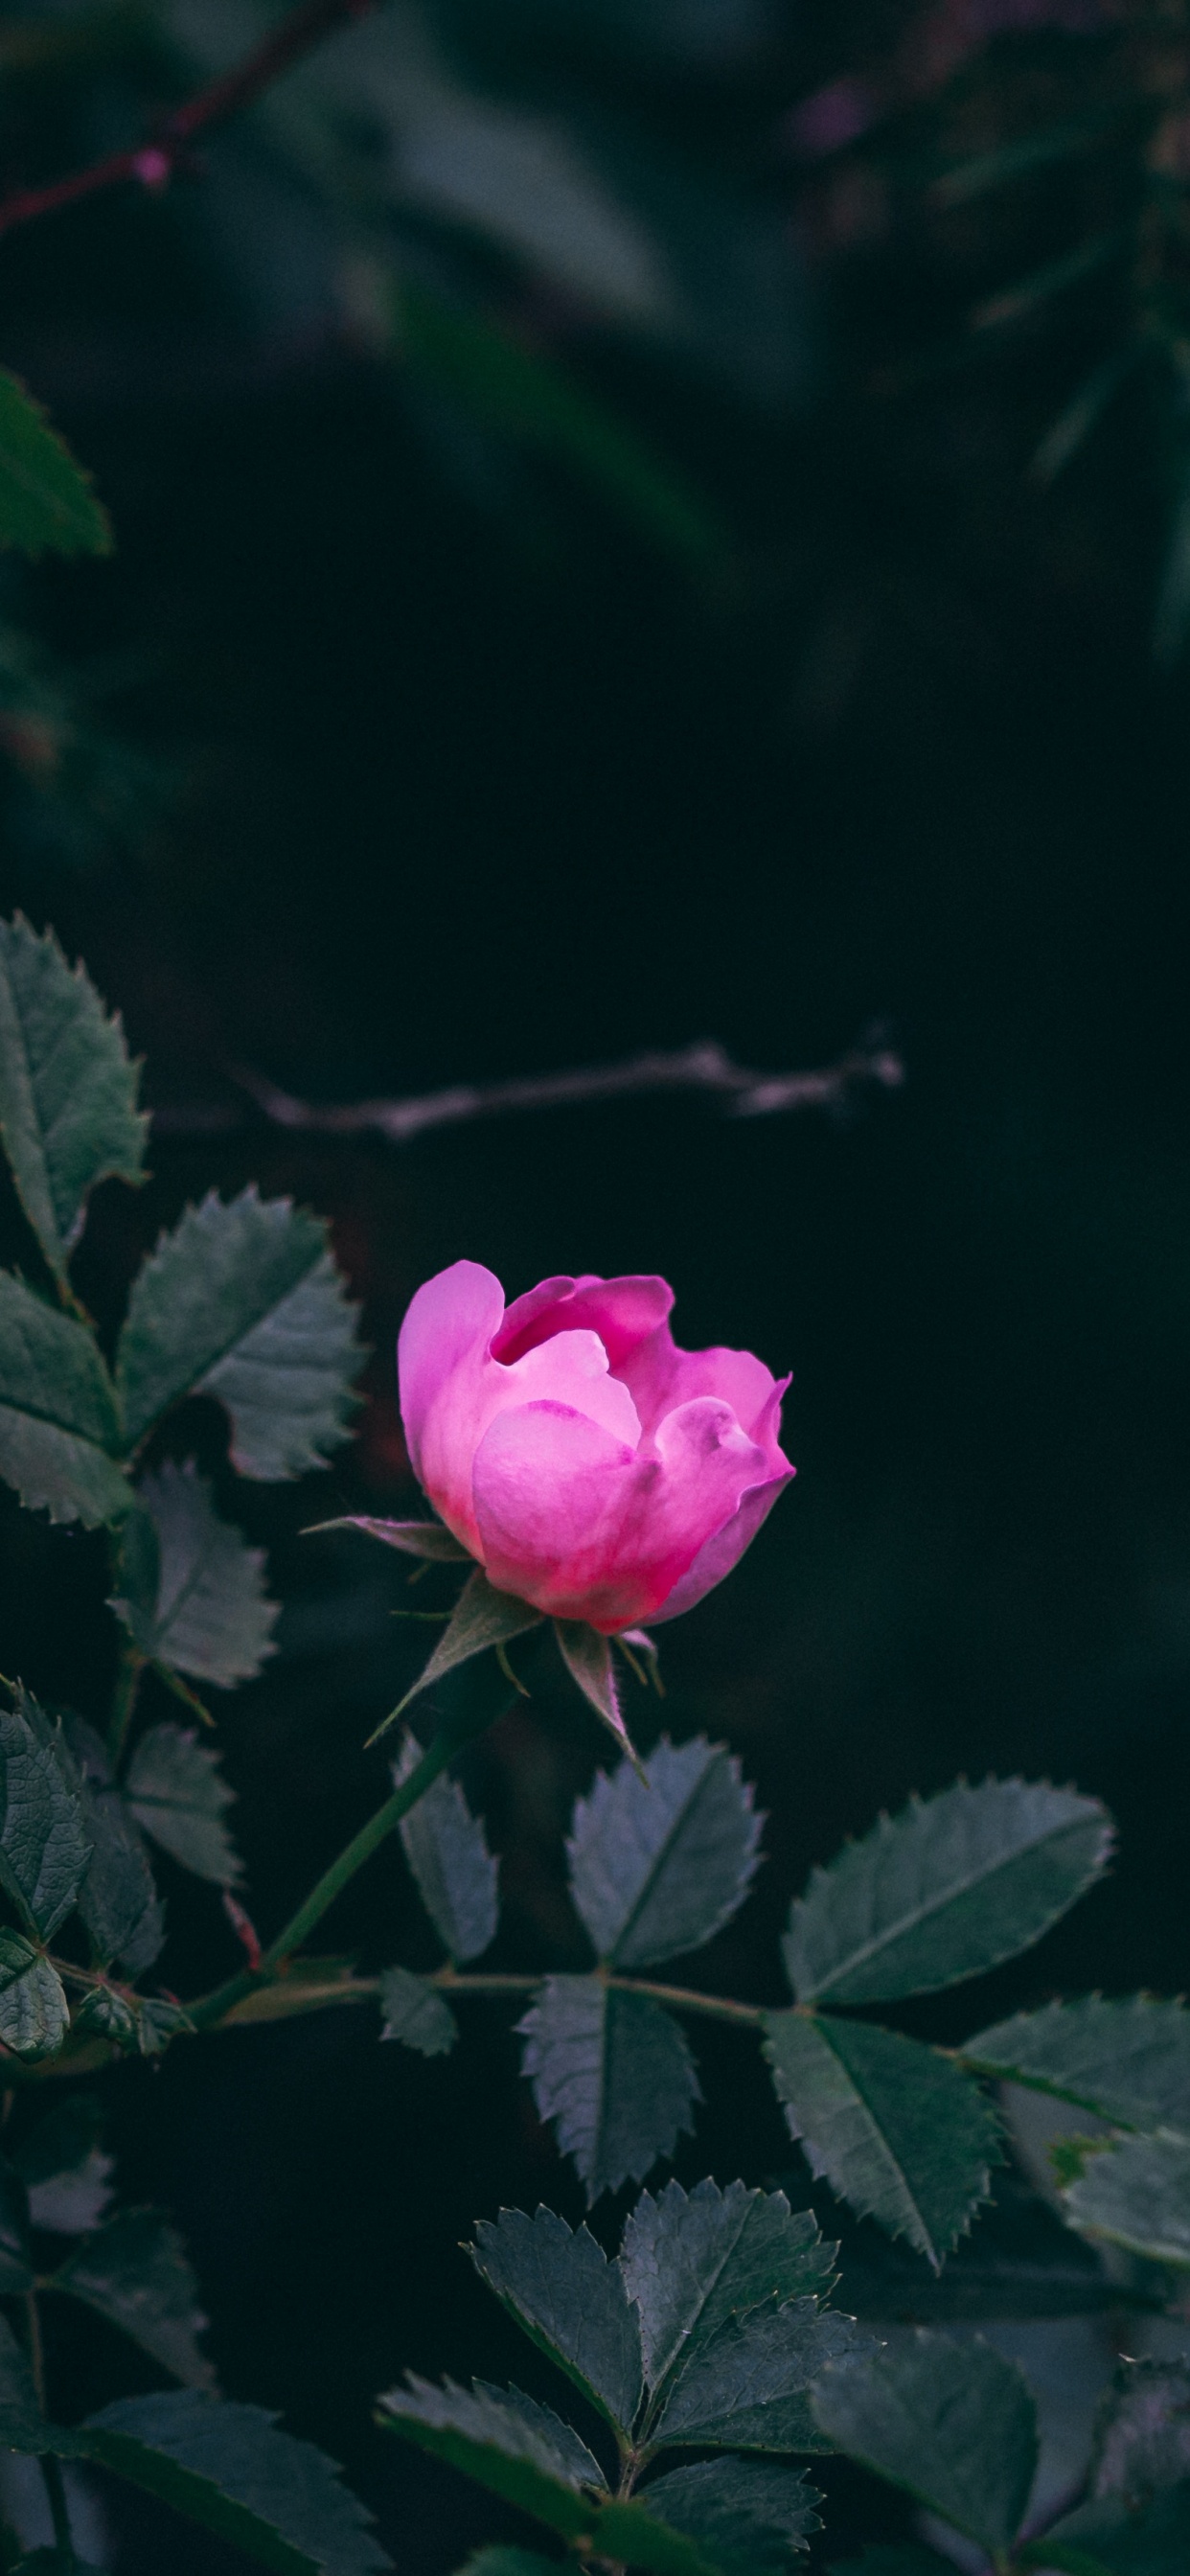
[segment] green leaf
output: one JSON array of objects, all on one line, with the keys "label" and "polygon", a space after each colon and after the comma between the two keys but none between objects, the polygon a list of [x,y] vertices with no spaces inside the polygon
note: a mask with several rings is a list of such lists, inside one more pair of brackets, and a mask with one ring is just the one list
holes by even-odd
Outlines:
[{"label": "green leaf", "polygon": [[1134,2509],[1144,2504],[1156,2490],[1172,2488],[1190,2479],[1190,2355],[1174,2361],[1122,2361],[1102,2412],[1098,2428],[1091,2490],[1097,2498],[1119,2495]]},{"label": "green leaf", "polygon": [[640,2504],[692,2539],[705,2559],[725,2576],[774,2576],[785,2568],[791,2554],[806,2552],[810,2535],[821,2527],[815,2507],[821,2500],[799,2471],[765,2462],[718,2459],[672,2470],[654,2480],[637,2498]]},{"label": "green leaf", "polygon": [[773,2299],[742,2317],[729,2317],[679,2369],[652,2438],[664,2446],[715,2446],[771,2452],[818,2451],[825,2445],[810,2402],[811,2389],[828,2362],[840,2370],[873,2353],[874,2341],[847,2316],[820,2308],[814,2298],[798,2298],[779,2305]]},{"label": "green leaf", "polygon": [[491,2544],[476,2551],[457,2572],[455,2576],[557,2576],[558,2561],[546,2559],[537,2553],[506,2544]]},{"label": "green leaf", "polygon": [[125,2052],[138,2052],[140,2045],[140,2015],[127,1997],[106,1986],[97,1986],[84,1994],[74,2007],[72,2025],[74,2031],[104,2039]]},{"label": "green leaf", "polygon": [[598,1774],[589,1797],[576,1805],[568,1850],[573,1900],[599,1956],[619,1968],[636,1968],[688,1952],[712,1937],[739,1909],[758,1866],[757,1844],[763,1820],[753,1812],[751,1787],[742,1780],[738,1762],[725,1749],[699,1737],[680,1747],[663,1738],[650,1755],[647,1784],[625,1762],[610,1776]]},{"label": "green leaf", "polygon": [[848,2306],[862,2319],[927,2325],[1096,2315],[1121,2304],[1121,2286],[1110,2280],[1101,2259],[1008,2167],[995,2175],[995,2198],[980,2212],[969,2235],[948,2258],[940,2274],[931,2276],[907,2245],[885,2239],[867,2222],[845,2224],[839,2253]]},{"label": "green leaf", "polygon": [[72,2447],[71,2435],[57,2436],[57,2428],[50,2428],[38,2403],[28,2361],[7,2320],[0,2317],[0,2447],[32,2455]]},{"label": "green leaf", "polygon": [[1190,2561],[1190,2482],[1157,2494],[1141,2510],[1133,2510],[1122,2497],[1089,2501],[1052,2526],[1022,2553],[1022,2564],[1067,2572],[1065,2576],[1183,2576]]},{"label": "green leaf", "polygon": [[683,2034],[670,2015],[644,1996],[609,1988],[598,1977],[556,1976],[545,1981],[538,1999],[518,2027],[528,2041],[523,2062],[542,2119],[556,2119],[560,2149],[573,2155],[591,2204],[603,2190],[618,2190],[626,2179],[641,2181],[658,2157],[671,2154],[678,2135],[690,2126],[693,2104],[701,2098],[694,2066]]},{"label": "green leaf", "polygon": [[54,1522],[80,1521],[90,1529],[120,1519],[133,1505],[132,1488],[111,1453],[120,1446],[120,1430],[113,1391],[94,1339],[85,1326],[53,1308],[13,1275],[0,1271],[0,1478],[15,1488],[27,1509],[46,1509]]},{"label": "green leaf", "polygon": [[1017,2015],[978,2034],[961,2051],[965,2061],[982,2072],[1049,2092],[1122,2126],[1133,2128],[1171,2127],[1190,2132],[1190,2014],[1181,2003],[1138,1995],[1115,2002],[1096,1995],[1049,2005],[1034,2013]]},{"label": "green leaf", "polygon": [[921,2043],[877,2026],[838,2019],[820,2020],[792,2011],[765,2015],[766,2051],[792,2136],[801,2140],[811,2168],[862,2215],[874,2216],[891,2235],[905,2235],[935,2268],[965,2230],[975,2207],[987,2194],[991,2166],[998,2158],[998,2129],[994,2111],[976,2086],[945,2058]]},{"label": "green leaf", "polygon": [[688,2194],[672,2179],[655,2199],[644,2192],[627,2219],[619,2262],[630,2295],[639,2310],[646,2376],[650,2390],[656,2389],[676,2362],[693,2357],[729,2318],[753,2310],[774,2295],[778,2300],[827,2295],[833,2283],[836,2248],[824,2243],[811,2210],[792,2212],[784,2193],[748,2189],[738,2180],[724,2190],[707,2178]]},{"label": "green leaf", "polygon": [[794,1903],[784,1949],[790,1980],[799,2001],[870,2002],[935,1991],[991,1968],[1030,1945],[1069,1908],[1106,1866],[1112,1843],[1112,1824],[1098,1801],[1044,1784],[990,1780],[975,1789],[961,1782],[926,1802],[914,1800],[894,1820],[883,1816],[863,1841],[847,1845],[828,1868],[814,1871],[806,1897]]},{"label": "green leaf", "polygon": [[192,2033],[194,2026],[182,2006],[164,1997],[138,1997],[138,2043],[141,2055],[148,2056],[161,2053],[176,2036]]},{"label": "green leaf", "polygon": [[107,555],[113,550],[108,516],[94,494],[90,479],[52,425],[42,407],[15,376],[0,369],[0,546],[12,546],[35,558],[47,550],[62,555]]},{"label": "green leaf", "polygon": [[65,1778],[81,1802],[92,1855],[77,1901],[97,1965],[107,1966],[117,1958],[130,1976],[140,1975],[157,1958],[165,1938],[164,1909],[158,1900],[149,1861],[112,1777],[106,1751],[96,1732],[84,1721],[72,1717],[54,1739]]},{"label": "green leaf", "polygon": [[6,1928],[0,1928],[0,2044],[19,2060],[30,2064],[58,2053],[70,2022],[65,1992],[56,1971],[21,1934]]},{"label": "green leaf", "polygon": [[384,2018],[381,2039],[398,2040],[427,2057],[448,2054],[458,2040],[458,2025],[450,2006],[428,1979],[417,1975],[400,1965],[381,1974],[380,1997]]},{"label": "green leaf", "polygon": [[617,2429],[630,2433],[643,2391],[639,2326],[618,2264],[610,2263],[584,2224],[575,2233],[552,2211],[540,2205],[532,2218],[517,2210],[502,2210],[496,2222],[479,2221],[471,2252],[478,2272],[539,2346],[553,2358]]},{"label": "green leaf", "polygon": [[530,2429],[539,2434],[568,2462],[571,2476],[578,2484],[604,2490],[606,2481],[602,2467],[575,2430],[549,2407],[532,2398],[514,2384],[502,2389],[478,2378],[472,2383],[476,2393],[512,2410]]},{"label": "green leaf", "polygon": [[49,2286],[75,2297],[119,2327],[170,2374],[195,2389],[213,2389],[215,2372],[195,2340],[208,2324],[201,2308],[197,2284],[181,2236],[161,2214],[148,2208],[121,2212],[89,2237],[53,2276]]},{"label": "green leaf", "polygon": [[167,1461],[157,1474],[146,1476],[137,1490],[138,1510],[125,1526],[119,1572],[120,1594],[111,1601],[142,1655],[149,1660],[225,1689],[255,1677],[276,1649],[271,1636],[281,1607],[267,1598],[264,1587],[265,1553],[246,1544],[239,1529],[223,1521],[214,1510],[210,1485],[191,1461],[182,1466]]},{"label": "green leaf", "polygon": [[621,1711],[619,1685],[610,1640],[585,1622],[555,1619],[553,1625],[561,1654],[569,1674],[645,1784],[645,1776],[634,1749]]},{"label": "green leaf", "polygon": [[34,1703],[24,1699],[18,1712],[0,1714],[0,1883],[42,1941],[48,1941],[73,1907],[93,1855],[82,1800],[64,1743]]},{"label": "green leaf", "polygon": [[19,914],[11,923],[0,921],[0,1133],[23,1209],[51,1270],[61,1282],[85,1216],[88,1194],[103,1178],[118,1177],[135,1184],[142,1179],[148,1118],[137,1110],[138,1068],[130,1062],[119,1017],[110,1018],[81,966],[71,970],[51,930],[40,937]]},{"label": "green leaf", "polygon": [[116,2401],[80,2428],[87,2455],[169,2504],[219,2538],[227,2540],[281,2576],[366,2576],[391,2564],[367,2527],[371,2517],[342,2484],[336,2464],[312,2445],[277,2429],[276,2417],[255,2406],[220,2401],[189,2391]]},{"label": "green leaf", "polygon": [[374,1538],[406,1554],[433,1562],[471,1562],[467,1550],[442,1524],[426,1520],[396,1521],[362,1515],[345,1515],[312,1525],[303,1534],[310,1535],[341,1530],[352,1530]]},{"label": "green leaf", "polygon": [[[498,1864],[488,1850],[482,1819],[472,1816],[459,1783],[441,1773],[398,1827],[405,1853],[426,1909],[452,1961],[469,1962],[488,1948],[496,1933],[498,1917]],[[410,1730],[406,1732],[399,1761],[393,1765],[394,1784],[400,1786],[421,1760],[423,1749]]]},{"label": "green leaf", "polygon": [[34,2287],[35,2273],[29,2250],[27,2224],[29,2214],[27,2195],[15,2167],[7,2161],[0,2161],[0,2296],[21,2295]]},{"label": "green leaf", "polygon": [[1132,2138],[1090,2156],[1082,2173],[1062,2194],[1070,2223],[1092,2236],[1108,2240],[1150,2260],[1190,2268],[1190,2144],[1183,2139],[1161,2136]]},{"label": "green leaf", "polygon": [[390,2390],[378,2399],[378,2420],[391,2430],[464,2473],[568,2539],[577,2539],[591,2528],[593,2510],[577,2476],[569,2442],[532,2421],[506,2392],[466,2391],[448,2379],[440,2389],[409,2372],[406,2388]]},{"label": "green leaf", "polygon": [[812,2400],[822,2428],[839,2449],[908,2492],[996,2558],[1009,2551],[1025,2512],[1036,2471],[1038,2446],[1034,2403],[1021,2372],[979,2337],[960,2343],[943,2334],[919,2329],[862,2364],[823,2374]]},{"label": "green leaf", "polygon": [[541,1624],[541,1614],[528,1604],[491,1586],[481,1568],[476,1567],[463,1587],[448,1622],[419,1678],[377,1730],[369,1742],[378,1741],[416,1698],[459,1665],[484,1652],[487,1648],[504,1646],[515,1637]]},{"label": "green leaf", "polygon": [[136,1742],[126,1773],[125,1792],[135,1822],[180,1864],[202,1878],[222,1887],[234,1886],[242,1876],[242,1862],[232,1846],[222,1816],[236,1796],[221,1776],[219,1752],[200,1740],[194,1732],[167,1720],[147,1730]]},{"label": "green leaf", "polygon": [[102,2151],[103,2111],[95,2094],[74,2091],[52,2106],[10,2152],[13,2169],[27,2189],[29,2216],[34,2226],[66,2234],[87,2232],[99,2223],[112,2196],[113,2159]]},{"label": "green leaf", "polygon": [[119,1347],[117,1372],[131,1445],[138,1444],[160,1415],[187,1393],[204,1392],[218,1398],[230,1416],[232,1461],[243,1475],[267,1481],[291,1477],[326,1464],[326,1454],[348,1437],[355,1400],[350,1391],[364,1355],[355,1337],[356,1310],[348,1300],[321,1221],[283,1199],[264,1201],[252,1187],[228,1204],[211,1192],[198,1208],[188,1208],[172,1232],[162,1237],[134,1283]]}]

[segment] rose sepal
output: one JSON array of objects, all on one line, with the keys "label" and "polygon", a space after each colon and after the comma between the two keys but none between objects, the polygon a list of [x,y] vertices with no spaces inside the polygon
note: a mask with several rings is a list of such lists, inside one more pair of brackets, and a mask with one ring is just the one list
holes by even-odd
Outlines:
[{"label": "rose sepal", "polygon": [[512,1639],[542,1624],[542,1613],[530,1604],[493,1587],[482,1568],[476,1567],[462,1590],[442,1634],[419,1678],[368,1740],[369,1745],[377,1743],[415,1699],[454,1668],[491,1647],[505,1647]]}]

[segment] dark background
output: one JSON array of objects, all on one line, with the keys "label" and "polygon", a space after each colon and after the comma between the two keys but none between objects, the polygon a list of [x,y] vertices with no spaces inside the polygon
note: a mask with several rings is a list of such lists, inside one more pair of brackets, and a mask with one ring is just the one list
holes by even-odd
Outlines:
[{"label": "dark background", "polygon": [[[190,1196],[254,1179],[328,1213],[374,1349],[359,1441],[301,1489],[236,1485],[213,1410],[170,1431],[219,1475],[224,1504],[271,1553],[283,1655],[219,1712],[254,1916],[269,1930],[384,1789],[362,1740],[414,1671],[424,1634],[393,1624],[405,1576],[363,1545],[297,1535],[336,1509],[411,1507],[394,1397],[394,1330],[416,1284],[462,1254],[492,1266],[512,1296],[551,1270],[662,1270],[676,1285],[678,1339],[738,1343],[795,1374],[785,1421],[799,1478],[732,1582],[663,1636],[667,1726],[728,1736],[770,1811],[762,1886],[705,1966],[724,1991],[777,1998],[775,1930],[809,1865],[913,1790],[1020,1768],[1102,1794],[1121,1825],[1115,1875],[1020,1969],[935,2014],[942,2036],[1062,1985],[1180,1990],[1190,1977],[1184,1849],[1190,1709],[1190,1104],[1185,1073],[1187,684],[1148,650],[1166,487],[1150,401],[1130,396],[1053,495],[1027,481],[1028,453],[1111,317],[1112,286],[967,364],[927,365],[971,300],[1078,229],[1086,173],[997,198],[956,234],[889,189],[881,135],[837,169],[796,148],[797,105],[861,66],[905,60],[913,12],[659,11],[648,61],[615,10],[571,12],[569,46],[514,8],[501,47],[460,8],[436,13],[469,80],[606,135],[642,190],[655,153],[749,209],[784,248],[741,358],[624,335],[476,229],[393,216],[384,254],[550,360],[706,506],[716,543],[692,566],[569,456],[367,343],[311,277],[339,258],[344,215],[249,125],[164,200],[101,200],[4,245],[7,361],[22,369],[93,469],[118,535],[111,564],[12,570],[2,608],[34,658],[6,701],[2,898],[53,924],[124,1015],[162,1124],[144,1193],[102,1192],[78,1271],[83,1293],[111,1326],[133,1261]],[[191,2240],[226,2390],[273,2405],[348,2464],[402,2570],[439,2576],[514,2520],[368,2430],[371,2397],[402,2370],[525,2373],[515,2339],[455,2248],[476,2216],[544,2196],[576,2220],[578,2189],[533,2115],[503,2008],[474,2005],[450,2062],[380,2048],[363,2010],[202,2042],[107,2084],[123,2190],[167,2202]],[[696,1097],[539,1113],[434,1132],[409,1146],[280,1134],[247,1108],[227,1069],[244,1063],[318,1101],[543,1071],[708,1036],[769,1071],[832,1060],[876,1020],[892,1026],[908,1079],[852,1112],[738,1120]],[[602,1751],[594,1722],[547,1679],[469,1760],[505,1862],[500,1965],[582,1964],[561,1878],[560,1830]],[[5,1670],[97,1714],[115,1658],[101,1542],[47,1529],[0,1498]],[[112,63],[19,82],[4,141],[10,177],[52,173],[129,130],[185,68],[115,47]],[[707,2103],[677,2171],[761,2181],[791,2159],[751,2045],[715,2030],[696,2037]],[[1038,35],[1023,11],[960,59],[962,116],[1081,78],[1096,27]],[[328,1929],[372,1965],[433,1958],[394,1848],[373,1864]],[[206,1890],[169,1883],[178,1988],[231,1970],[236,1946]],[[120,2567],[215,2571],[225,2554],[162,2517],[127,2507]],[[886,2499],[836,2471],[827,2556],[897,2524]],[[109,2394],[115,2347],[51,2354],[64,2404]],[[912,149],[945,157],[952,90],[920,82]],[[683,198],[661,234],[714,266]],[[774,391],[760,361],[781,333],[797,352]]]}]

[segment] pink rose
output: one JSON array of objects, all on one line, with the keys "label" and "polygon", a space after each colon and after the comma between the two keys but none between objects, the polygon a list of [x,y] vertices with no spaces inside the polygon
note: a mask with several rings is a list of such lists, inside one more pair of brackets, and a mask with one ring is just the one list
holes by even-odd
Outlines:
[{"label": "pink rose", "polygon": [[399,1335],[398,1356],[402,1417],[415,1473],[446,1525],[485,1569],[496,1590],[518,1596],[548,1615],[588,1623],[607,1635],[687,1610],[731,1570],[794,1471],[779,1446],[780,1402],[786,1387],[752,1354],[721,1348],[685,1353],[673,1343],[668,1321],[674,1293],[660,1277],[551,1277],[506,1308],[499,1280],[479,1264],[461,1260],[426,1283],[413,1298]]}]

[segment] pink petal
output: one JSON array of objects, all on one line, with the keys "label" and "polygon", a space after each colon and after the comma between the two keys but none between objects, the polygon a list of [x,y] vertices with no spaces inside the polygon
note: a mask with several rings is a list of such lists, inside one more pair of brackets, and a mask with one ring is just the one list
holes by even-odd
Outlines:
[{"label": "pink petal", "polygon": [[444,1448],[445,1418],[466,1409],[468,1393],[503,1317],[504,1299],[500,1282],[484,1266],[462,1259],[424,1284],[412,1299],[398,1336],[398,1375],[402,1418],[411,1460],[420,1482],[447,1518],[439,1493],[459,1484],[457,1470],[452,1476]]},{"label": "pink petal", "polygon": [[767,1516],[779,1494],[797,1472],[790,1466],[786,1473],[773,1476],[766,1482],[746,1491],[733,1518],[706,1541],[684,1574],[680,1577],[659,1610],[652,1613],[652,1625],[673,1619],[692,1607],[732,1571]]},{"label": "pink petal", "polygon": [[755,1438],[761,1437],[757,1426],[773,1394],[775,1382],[769,1369],[749,1352],[714,1346],[699,1352],[686,1352],[675,1345],[666,1324],[632,1354],[619,1372],[630,1387],[646,1430],[652,1429],[667,1412],[700,1396],[715,1396],[730,1404],[741,1426]]},{"label": "pink petal", "polygon": [[673,1305],[673,1292],[660,1277],[644,1275],[605,1280],[591,1274],[575,1278],[551,1278],[511,1305],[493,1348],[495,1358],[509,1365],[557,1333],[584,1328],[596,1332],[604,1343],[612,1370],[621,1375],[621,1363],[663,1324]]}]

